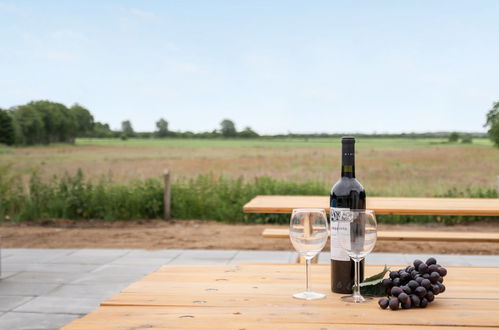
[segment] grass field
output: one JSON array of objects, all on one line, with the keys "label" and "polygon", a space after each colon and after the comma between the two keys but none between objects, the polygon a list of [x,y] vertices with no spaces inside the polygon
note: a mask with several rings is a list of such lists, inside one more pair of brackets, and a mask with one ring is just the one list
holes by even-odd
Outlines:
[{"label": "grass field", "polygon": [[[340,165],[339,150],[340,146],[339,139],[267,139],[231,140],[217,139],[213,140],[191,139],[132,139],[125,141],[114,139],[78,139],[75,146],[61,145],[14,148],[0,148],[0,164],[12,163],[16,171],[26,174],[38,168],[46,178],[66,172],[73,173],[80,167],[87,177],[94,178],[111,175],[116,181],[127,181],[134,178],[159,177],[164,169],[170,169],[176,178],[191,178],[204,173],[222,174],[231,177],[243,177],[249,179],[262,176],[269,176],[278,179],[300,182],[309,180],[322,182],[329,187],[338,179]],[[499,170],[499,152],[487,139],[475,139],[471,145],[451,144],[442,139],[409,139],[359,138],[357,145],[357,176],[371,194],[390,196],[433,196],[454,188],[461,190],[468,188],[494,188]]]}]

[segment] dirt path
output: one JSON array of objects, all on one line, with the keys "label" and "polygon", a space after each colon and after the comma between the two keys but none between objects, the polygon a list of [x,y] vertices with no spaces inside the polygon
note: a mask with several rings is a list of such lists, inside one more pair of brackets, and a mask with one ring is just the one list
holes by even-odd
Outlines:
[{"label": "dirt path", "polygon": [[[170,222],[155,220],[149,221],[122,221],[118,222],[84,221],[75,222],[71,221],[46,222],[41,224],[0,224],[1,244],[3,248],[123,248],[146,249],[227,249],[262,250],[289,250],[293,249],[288,239],[264,239],[260,236],[264,228],[273,227],[279,227],[286,228],[286,226],[260,225],[230,225],[211,221],[189,220],[174,220]],[[499,254],[499,244],[491,243],[476,244],[462,243],[439,243],[429,242],[415,243],[393,242],[378,242],[374,252],[438,253],[473,254]],[[454,231],[499,232],[499,223],[488,222],[465,225],[446,226],[436,225],[380,225],[379,230],[427,230],[429,234],[435,231]]]}]

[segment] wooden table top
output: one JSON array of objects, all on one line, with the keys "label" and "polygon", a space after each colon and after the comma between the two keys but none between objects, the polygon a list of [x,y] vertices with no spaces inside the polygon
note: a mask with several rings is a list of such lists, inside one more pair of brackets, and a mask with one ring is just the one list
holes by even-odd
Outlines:
[{"label": "wooden table top", "polygon": [[[499,267],[447,267],[449,273],[445,278],[446,292],[440,295],[425,309],[417,308],[397,311],[381,310],[377,305],[377,299],[365,304],[351,304],[340,301],[341,294],[330,293],[329,276],[329,265],[313,265],[311,271],[311,286],[313,290],[327,294],[326,299],[313,301],[296,300],[290,295],[304,290],[305,270],[304,265],[286,264],[243,264],[236,266],[165,266],[134,283],[117,295],[102,303],[100,308],[64,327],[65,330],[121,329],[319,329],[327,328],[386,329],[428,329],[434,326],[451,326],[460,328],[499,326]],[[381,266],[366,266],[368,276],[381,270]]]},{"label": "wooden table top", "polygon": [[[420,198],[412,197],[408,198],[400,197],[367,197],[367,208],[374,210],[376,214],[417,215],[451,215],[474,216],[499,216],[499,198]],[[291,213],[293,209],[300,208],[320,208],[325,209],[329,214],[329,196],[283,196],[259,195],[244,205],[243,211],[247,213]]]}]

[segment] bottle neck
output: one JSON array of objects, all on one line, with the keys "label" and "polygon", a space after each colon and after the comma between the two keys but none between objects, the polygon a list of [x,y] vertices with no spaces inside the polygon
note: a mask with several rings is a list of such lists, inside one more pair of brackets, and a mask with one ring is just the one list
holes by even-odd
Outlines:
[{"label": "bottle neck", "polygon": [[349,143],[347,144],[343,144],[342,147],[342,160],[341,173],[341,177],[355,178],[355,150],[354,145],[353,143]]}]

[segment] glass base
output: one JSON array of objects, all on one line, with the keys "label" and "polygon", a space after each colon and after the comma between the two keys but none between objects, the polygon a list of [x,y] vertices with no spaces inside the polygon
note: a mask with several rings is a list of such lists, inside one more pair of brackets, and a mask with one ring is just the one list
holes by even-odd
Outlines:
[{"label": "glass base", "polygon": [[368,302],[372,300],[372,297],[355,296],[351,295],[352,296],[345,296],[341,297],[341,300],[345,302],[356,303],[361,303]]},{"label": "glass base", "polygon": [[326,295],[325,294],[308,291],[308,292],[306,291],[304,292],[293,294],[293,297],[297,299],[312,300],[322,299],[326,297]]}]

